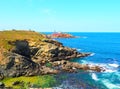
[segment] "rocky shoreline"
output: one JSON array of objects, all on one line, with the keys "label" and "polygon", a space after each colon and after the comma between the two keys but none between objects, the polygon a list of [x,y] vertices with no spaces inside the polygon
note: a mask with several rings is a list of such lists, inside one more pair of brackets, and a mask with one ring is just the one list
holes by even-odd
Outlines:
[{"label": "rocky shoreline", "polygon": [[63,46],[63,44],[54,40],[45,38],[45,39],[40,40],[36,42],[29,40],[18,40],[9,42],[10,45],[14,45],[14,48],[11,49],[3,54],[3,58],[1,62],[0,63],[0,80],[2,80],[7,77],[11,77],[28,76],[34,76],[48,74],[57,74],[63,72],[69,72],[69,73],[73,72],[77,72],[80,70],[90,70],[98,72],[105,71],[101,67],[93,65],[81,64],[68,61],[73,58],[80,58],[85,57],[90,55],[90,53],[80,53],[75,49],[74,49],[67,47]]}]

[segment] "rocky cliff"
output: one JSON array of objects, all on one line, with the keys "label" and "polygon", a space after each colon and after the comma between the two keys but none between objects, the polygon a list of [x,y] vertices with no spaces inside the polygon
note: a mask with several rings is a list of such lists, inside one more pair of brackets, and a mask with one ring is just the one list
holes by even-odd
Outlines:
[{"label": "rocky cliff", "polygon": [[[0,33],[1,38],[0,40],[1,44],[0,53],[1,58],[0,65],[0,79],[4,79],[4,77],[12,77],[25,76],[29,76],[45,74],[54,74],[65,71],[70,72],[75,72],[79,69],[88,70],[99,71],[99,73],[103,69],[97,66],[90,67],[89,65],[84,65],[76,63],[70,62],[69,61],[70,59],[75,58],[85,57],[91,54],[87,53],[80,53],[75,49],[70,48],[63,46],[63,44],[51,39],[46,38],[46,36],[45,35],[30,31],[3,31],[1,32]],[[13,36],[14,34],[14,38]]]}]

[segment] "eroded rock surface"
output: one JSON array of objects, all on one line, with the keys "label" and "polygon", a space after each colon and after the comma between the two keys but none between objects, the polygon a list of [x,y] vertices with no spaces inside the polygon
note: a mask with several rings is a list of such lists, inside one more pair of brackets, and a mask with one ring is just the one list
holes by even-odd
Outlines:
[{"label": "eroded rock surface", "polygon": [[98,72],[100,72],[104,71],[103,68],[98,66],[85,64],[81,64],[74,62],[67,61],[65,60],[61,60],[63,61],[58,61],[52,62],[52,64],[56,69],[60,70],[64,71],[62,70],[69,72],[77,72],[79,70],[90,70]]},{"label": "eroded rock surface", "polygon": [[63,44],[54,40],[48,39],[44,38],[46,39],[40,39],[36,41],[26,40],[25,39],[23,40],[9,41],[9,45],[15,45],[13,46],[15,47],[10,50],[2,53],[1,51],[0,55],[4,55],[1,60],[0,63],[0,80],[5,78],[6,77],[12,77],[27,76],[31,76],[45,74],[56,74],[63,71],[68,72],[78,72],[76,71],[80,69],[85,70],[90,70],[97,71],[99,72],[103,70],[98,66],[92,66],[92,67],[88,65],[84,65],[77,63],[69,62],[70,59],[74,58],[78,58],[85,57],[90,55],[90,53],[81,53],[76,51],[78,50],[63,46]]}]

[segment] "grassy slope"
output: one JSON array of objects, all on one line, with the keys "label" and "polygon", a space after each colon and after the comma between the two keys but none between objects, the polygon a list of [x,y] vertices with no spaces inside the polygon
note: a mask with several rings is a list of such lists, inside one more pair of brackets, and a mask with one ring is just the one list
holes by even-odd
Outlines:
[{"label": "grassy slope", "polygon": [[40,40],[44,38],[44,35],[31,31],[0,31],[0,48],[1,48],[9,50],[12,46],[8,44],[9,41],[22,40],[35,41],[36,41]]},{"label": "grassy slope", "polygon": [[10,50],[14,47],[14,45],[10,45],[9,42],[12,42],[18,40],[27,40],[28,42],[33,44],[34,43],[35,44],[41,42],[39,41],[45,39],[45,35],[35,32],[31,31],[20,30],[16,30],[14,31],[10,30],[8,31],[0,31],[0,60],[4,59],[4,55],[3,57],[4,52],[6,52]]},{"label": "grassy slope", "polygon": [[[28,83],[32,84],[34,87],[40,87],[45,88],[52,87],[56,82],[55,78],[53,77],[55,76],[47,75],[42,75],[44,76],[39,76],[25,77],[21,76],[23,77],[11,78],[7,78],[2,81],[4,84],[5,82],[6,87],[13,87],[15,89],[27,89],[28,87]],[[21,87],[21,85],[12,86],[14,85],[12,85],[13,83],[14,82],[17,81],[24,82]]]}]

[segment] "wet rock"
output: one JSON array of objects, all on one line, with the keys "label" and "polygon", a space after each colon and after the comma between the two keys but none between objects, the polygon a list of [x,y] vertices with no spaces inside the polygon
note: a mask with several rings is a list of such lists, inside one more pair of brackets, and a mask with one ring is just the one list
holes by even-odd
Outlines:
[{"label": "wet rock", "polygon": [[79,70],[90,70],[100,72],[104,71],[102,67],[97,66],[93,65],[92,66],[87,64],[81,64],[73,62],[68,62],[70,61],[61,60],[63,61],[58,61],[52,62],[52,65],[58,69],[59,70],[70,72],[77,72]]},{"label": "wet rock", "polygon": [[76,57],[78,58],[81,57],[86,57],[92,54],[90,53],[78,53]]}]

